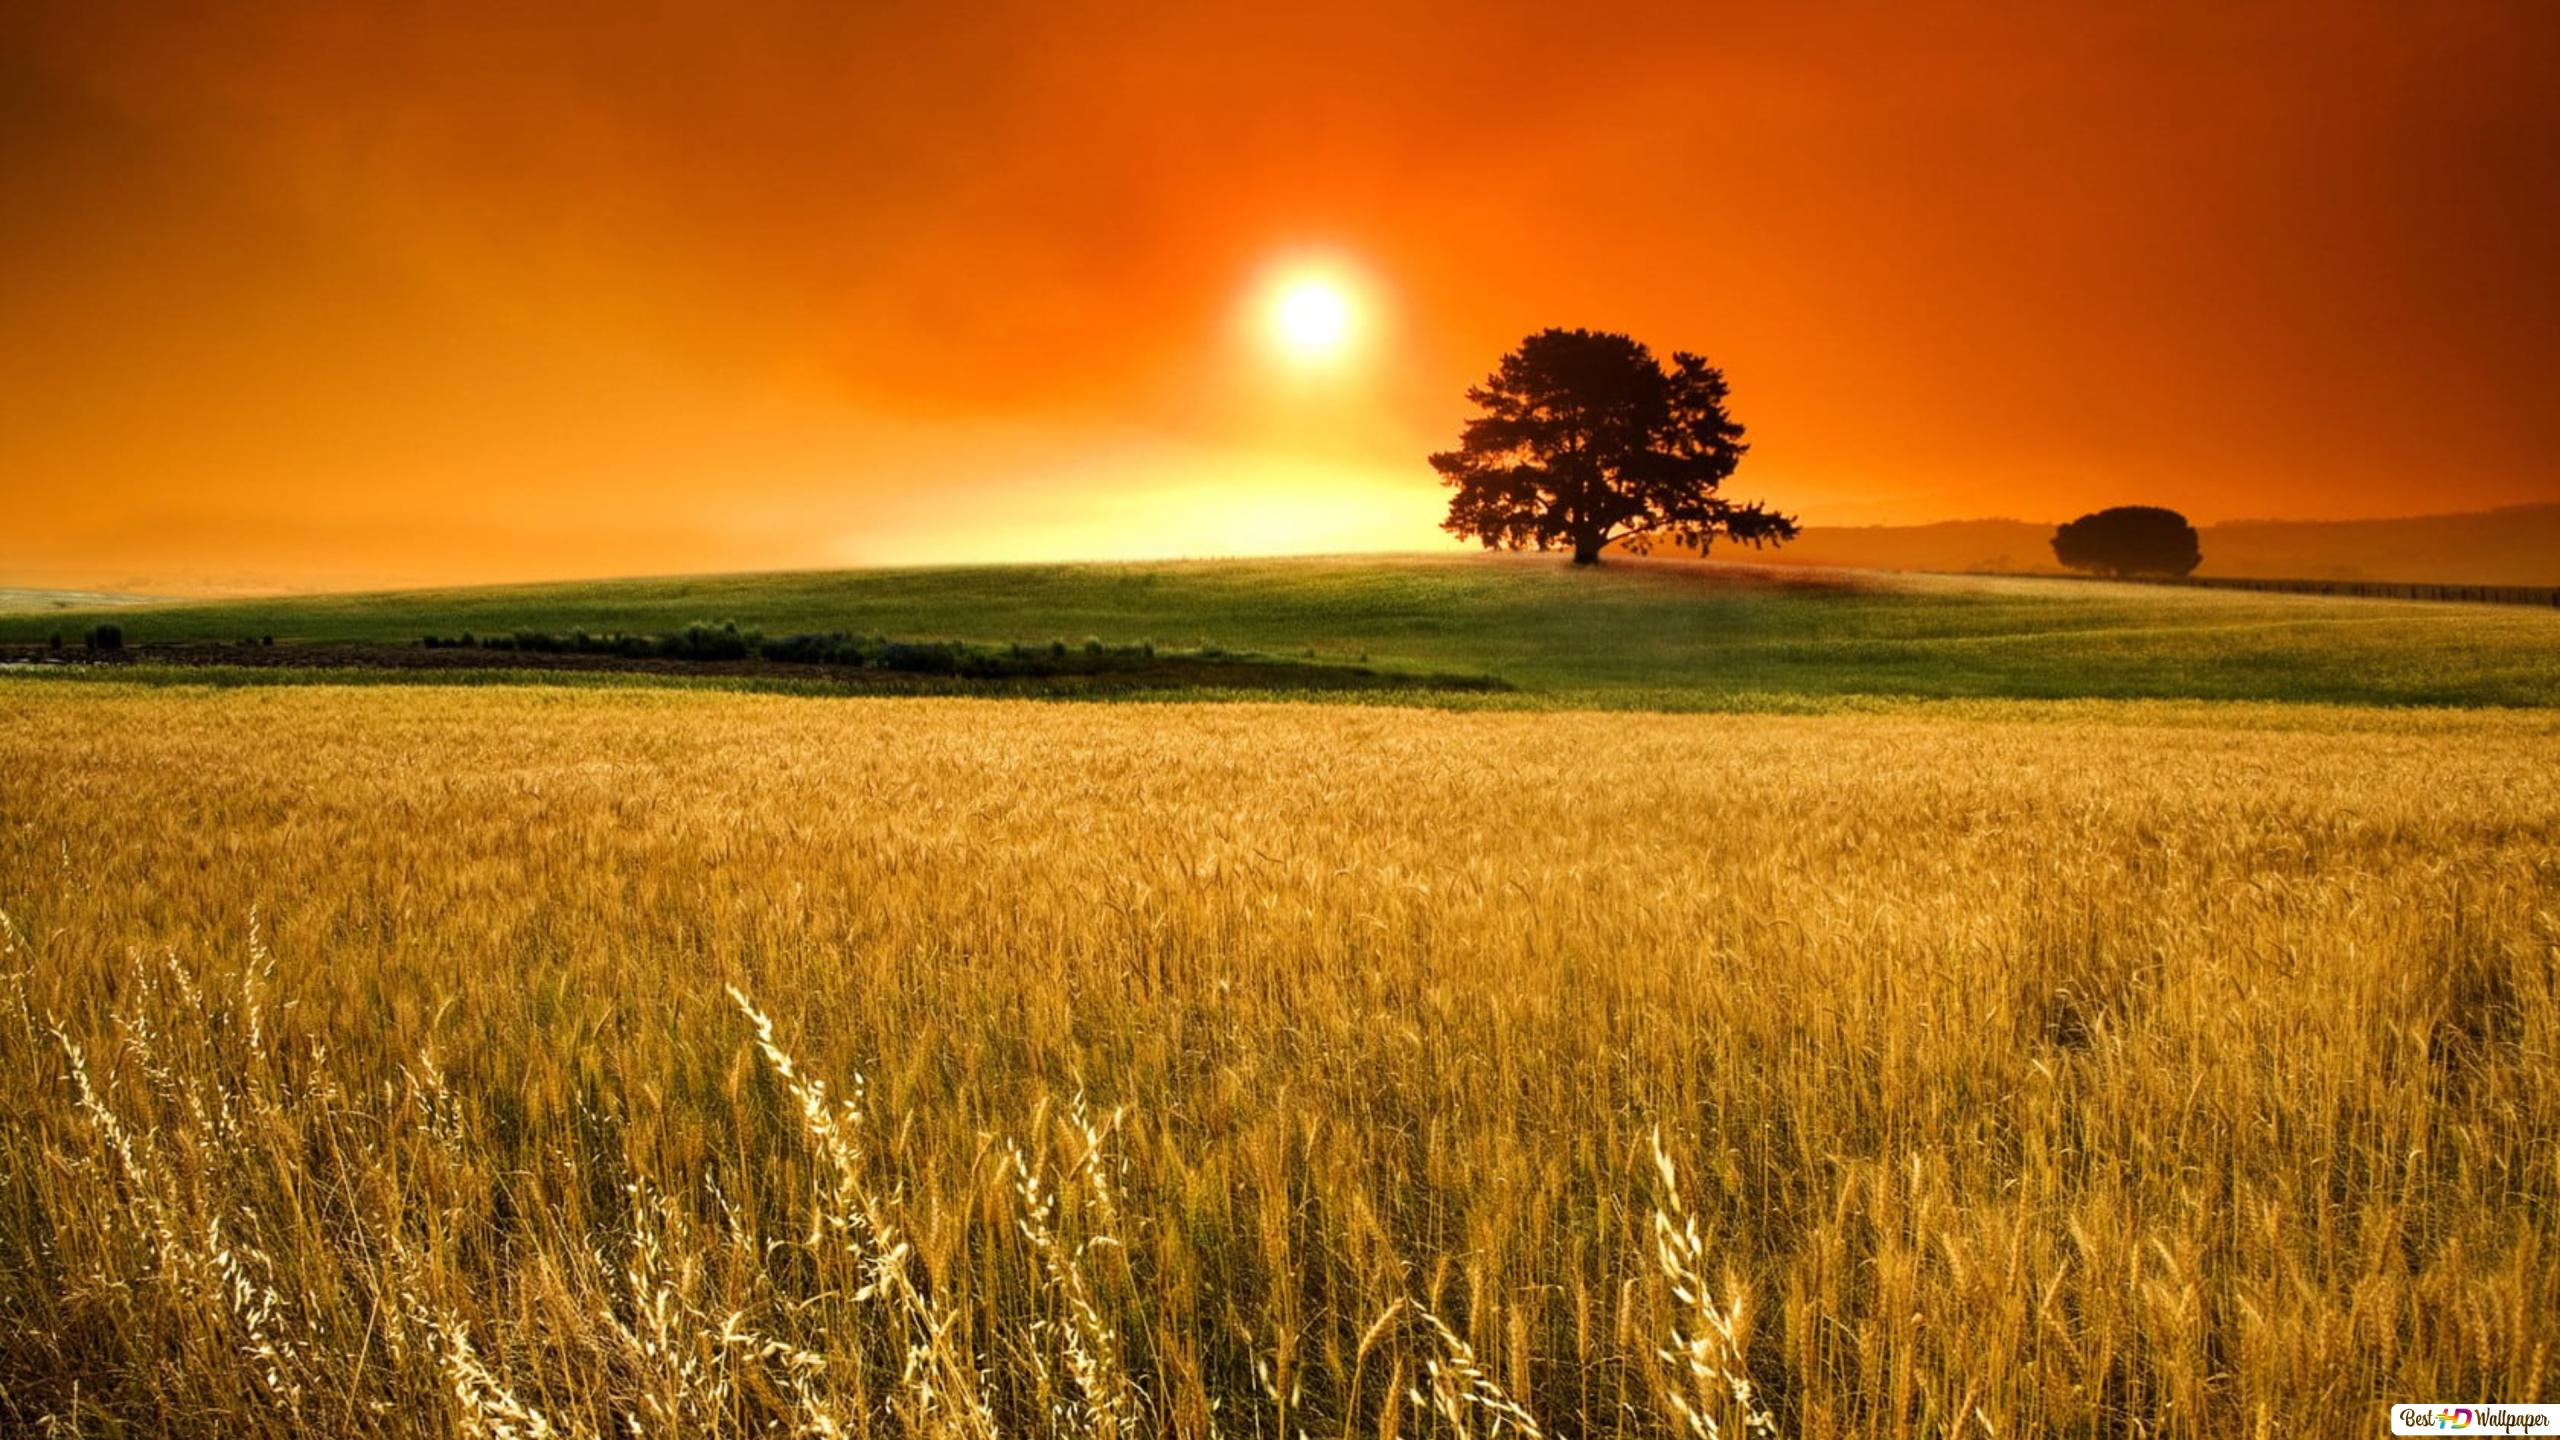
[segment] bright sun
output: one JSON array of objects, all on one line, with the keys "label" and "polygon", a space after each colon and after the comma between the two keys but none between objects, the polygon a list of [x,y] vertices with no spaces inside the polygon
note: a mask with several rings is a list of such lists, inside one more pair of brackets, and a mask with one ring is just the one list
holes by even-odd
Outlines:
[{"label": "bright sun", "polygon": [[1329,361],[1347,350],[1357,327],[1356,305],[1348,288],[1335,277],[1322,273],[1306,272],[1283,277],[1273,290],[1267,315],[1272,341],[1291,358],[1310,363]]}]

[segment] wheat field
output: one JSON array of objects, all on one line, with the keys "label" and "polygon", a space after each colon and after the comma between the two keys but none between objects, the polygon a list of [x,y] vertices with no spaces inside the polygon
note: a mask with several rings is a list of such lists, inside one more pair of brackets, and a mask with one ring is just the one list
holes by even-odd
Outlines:
[{"label": "wheat field", "polygon": [[528,689],[191,689],[21,682],[0,705],[0,1428],[55,1436],[2243,1436],[2378,1432],[2384,1400],[2550,1396],[2560,1270],[2560,722],[2548,715],[2113,704],[1910,705],[1806,716],[1455,713],[1267,705],[1117,707]]}]

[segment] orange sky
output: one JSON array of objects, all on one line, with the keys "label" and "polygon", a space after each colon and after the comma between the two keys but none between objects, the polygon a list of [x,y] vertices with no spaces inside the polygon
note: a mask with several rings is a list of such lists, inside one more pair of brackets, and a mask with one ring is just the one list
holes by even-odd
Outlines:
[{"label": "orange sky", "polygon": [[[2195,518],[2382,516],[2560,497],[2560,4],[1800,5],[878,6],[844,2],[163,4],[30,0],[0,14],[0,582],[186,590],[992,558],[1439,547],[1444,494],[1421,458],[1455,436],[1463,389],[1525,332],[1550,323],[1618,328],[1722,363],[1757,447],[1733,486],[1827,524],[2068,513],[2126,499],[2175,504]],[[1351,364],[1285,367],[1242,321],[1260,278],[1298,254],[1350,268],[1370,301]]]}]

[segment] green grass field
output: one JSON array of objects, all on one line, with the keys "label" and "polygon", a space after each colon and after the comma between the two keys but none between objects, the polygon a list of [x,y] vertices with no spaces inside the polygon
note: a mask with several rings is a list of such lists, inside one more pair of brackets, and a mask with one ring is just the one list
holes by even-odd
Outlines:
[{"label": "green grass field", "polygon": [[0,616],[0,642],[36,642],[111,617],[133,643],[241,639],[412,642],[424,634],[527,629],[663,632],[696,620],[732,621],[773,633],[844,630],[913,639],[1158,641],[1502,677],[1524,692],[1503,702],[1678,709],[1819,705],[1854,698],[2146,698],[2455,706],[2560,706],[2560,611],[2242,594],[2057,580],[1780,572],[1671,562],[1620,562],[1580,573],[1549,557],[1449,556],[905,569],[676,578],[177,604]]}]

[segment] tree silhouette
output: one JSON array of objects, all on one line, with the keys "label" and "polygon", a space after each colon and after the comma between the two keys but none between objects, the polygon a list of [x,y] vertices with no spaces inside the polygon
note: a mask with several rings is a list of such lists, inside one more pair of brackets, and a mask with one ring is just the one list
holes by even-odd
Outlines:
[{"label": "tree silhouette", "polygon": [[1651,537],[1665,536],[1705,552],[1717,537],[1754,545],[1781,543],[1797,534],[1793,518],[1717,495],[1747,450],[1742,428],[1724,409],[1728,388],[1722,373],[1697,355],[1677,351],[1666,369],[1643,344],[1623,334],[1551,328],[1530,336],[1466,397],[1484,412],[1466,422],[1458,449],[1432,455],[1429,463],[1455,491],[1443,529],[1495,549],[1571,547],[1576,565],[1596,563],[1608,543],[1626,539],[1640,554]]},{"label": "tree silhouette", "polygon": [[2058,528],[2051,542],[2056,559],[2067,568],[2119,576],[2148,575],[2183,577],[2199,566],[2201,555],[2197,532],[2180,512],[2158,507],[2123,505],[2085,515]]}]

